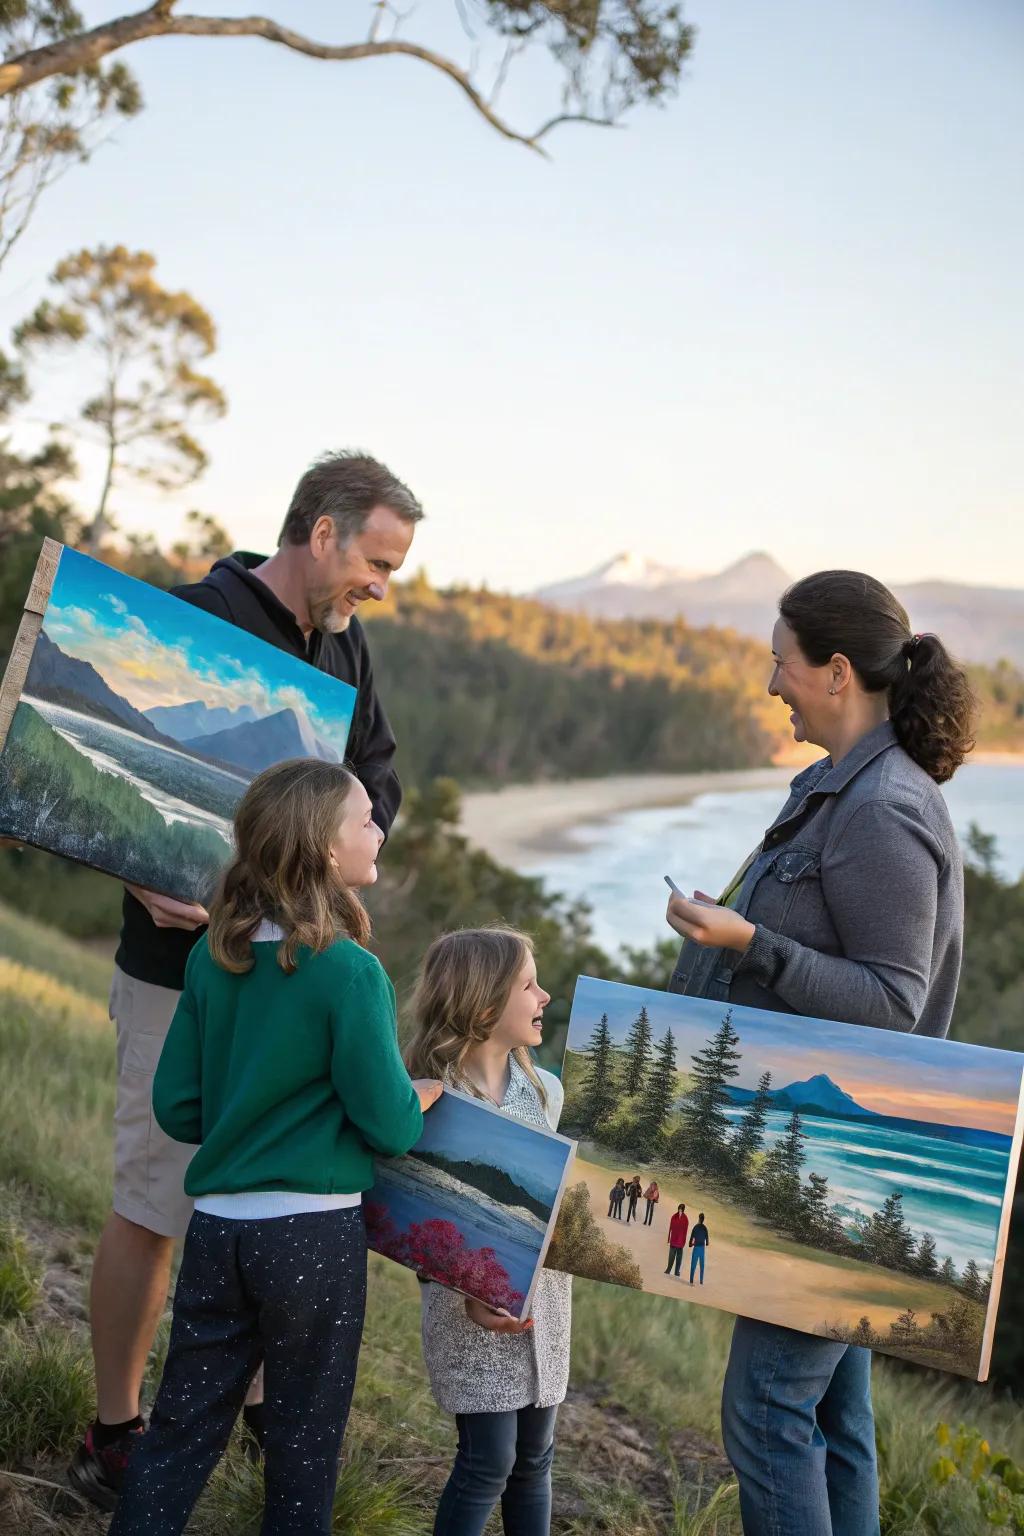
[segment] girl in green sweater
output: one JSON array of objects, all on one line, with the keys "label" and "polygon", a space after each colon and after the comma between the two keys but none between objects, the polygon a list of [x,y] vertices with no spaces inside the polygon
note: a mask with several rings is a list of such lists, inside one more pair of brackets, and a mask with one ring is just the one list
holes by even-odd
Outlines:
[{"label": "girl in green sweater", "polygon": [[374,881],[382,837],[363,786],[340,765],[296,759],[277,765],[254,779],[235,812],[236,855],[212,904],[209,931],[189,956],[185,984],[154,1078],[153,1114],[169,1136],[198,1146],[184,1183],[195,1202],[176,1290],[169,1353],[148,1430],[131,1456],[110,1536],[177,1536],[224,1448],[254,1371],[265,1365],[265,1536],[329,1531],[339,1452],[352,1394],[365,1304],[366,1246],[360,1193],[373,1183],[373,1153],[401,1156],[419,1139],[424,1111],[440,1094],[440,1082],[411,1081],[398,1054],[394,989],[377,959],[365,949],[370,921],[355,891]]}]

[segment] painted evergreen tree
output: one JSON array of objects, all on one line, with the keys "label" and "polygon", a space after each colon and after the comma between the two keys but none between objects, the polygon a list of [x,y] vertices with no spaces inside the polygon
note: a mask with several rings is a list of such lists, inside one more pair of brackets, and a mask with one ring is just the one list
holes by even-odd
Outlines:
[{"label": "painted evergreen tree", "polygon": [[614,1055],[607,1014],[603,1013],[593,1032],[586,1053],[587,1058],[586,1075],[581,1086],[581,1122],[593,1131],[606,1117],[614,1106],[616,1094],[614,1079]]},{"label": "painted evergreen tree", "polygon": [[839,1214],[830,1202],[827,1177],[811,1172],[802,1192],[802,1224],[809,1240],[817,1246],[830,1250],[840,1247],[845,1235]]},{"label": "painted evergreen tree", "polygon": [[944,1284],[955,1287],[958,1283],[958,1276],[951,1257],[947,1256],[939,1270],[938,1278]]},{"label": "painted evergreen tree", "polygon": [[965,1266],[959,1288],[970,1298],[976,1300],[981,1300],[983,1295],[984,1287],[980,1272],[975,1261],[972,1257]]},{"label": "painted evergreen tree", "polygon": [[797,1230],[802,1219],[803,1207],[800,1175],[803,1162],[806,1137],[799,1114],[795,1109],[790,1116],[785,1133],[768,1152],[762,1166],[758,1189],[758,1207],[762,1213],[789,1230]]},{"label": "painted evergreen tree", "polygon": [[891,1269],[907,1271],[911,1269],[914,1246],[914,1237],[906,1224],[903,1212],[903,1197],[901,1192],[896,1191],[887,1196],[880,1211],[874,1212],[864,1228],[863,1241],[871,1260],[877,1264]]},{"label": "painted evergreen tree", "polygon": [[627,1096],[632,1096],[638,1093],[643,1086],[651,1059],[652,1033],[646,1006],[642,1006],[638,1015],[631,1028],[626,1040],[626,1069],[624,1083],[624,1091]]},{"label": "painted evergreen tree", "polygon": [[731,1142],[731,1150],[738,1169],[742,1174],[751,1155],[761,1150],[763,1145],[767,1115],[771,1106],[771,1071],[765,1071],[759,1079],[754,1097],[747,1107]]},{"label": "painted evergreen tree", "polygon": [[934,1277],[938,1271],[938,1266],[935,1241],[931,1234],[924,1233],[919,1240],[917,1250],[914,1256],[913,1265],[915,1272],[924,1277],[929,1278]]},{"label": "painted evergreen tree", "polygon": [[727,1162],[727,1139],[730,1123],[725,1112],[730,1103],[727,1087],[728,1081],[738,1075],[740,1054],[736,1049],[739,1037],[732,1024],[732,1009],[728,1009],[716,1034],[691,1059],[692,1085],[683,1109],[685,1141],[695,1166],[710,1169]]},{"label": "painted evergreen tree", "polygon": [[657,1046],[654,1065],[648,1074],[640,1107],[638,1144],[641,1155],[650,1155],[655,1149],[676,1092],[677,1079],[676,1048],[672,1030],[668,1028]]}]

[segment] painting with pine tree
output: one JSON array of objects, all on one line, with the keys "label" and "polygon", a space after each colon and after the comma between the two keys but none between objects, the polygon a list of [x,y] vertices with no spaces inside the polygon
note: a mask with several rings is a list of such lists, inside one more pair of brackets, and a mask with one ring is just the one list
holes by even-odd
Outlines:
[{"label": "painting with pine tree", "polygon": [[987,1375],[1024,1122],[1024,1055],[972,1045],[751,1009],[581,977],[575,992],[563,1071],[566,1096],[561,1128],[580,1139],[574,1178],[582,1181],[609,1267],[576,1261],[574,1242],[556,1231],[548,1264],[624,1284],[622,1259],[628,1257],[643,1289],[868,1347],[981,1380]]}]

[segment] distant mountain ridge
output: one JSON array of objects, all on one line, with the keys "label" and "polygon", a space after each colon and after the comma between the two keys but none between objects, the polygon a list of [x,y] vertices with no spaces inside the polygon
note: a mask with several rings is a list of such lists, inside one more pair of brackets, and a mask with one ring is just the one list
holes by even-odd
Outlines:
[{"label": "distant mountain ridge", "polygon": [[147,718],[164,733],[180,741],[192,739],[260,719],[257,712],[251,705],[243,704],[234,709],[223,707],[210,707],[199,700],[179,705],[155,706],[144,711]]},{"label": "distant mountain ridge", "polygon": [[[912,1131],[924,1136],[1002,1151],[1009,1151],[1012,1138],[1002,1133],[975,1127],[948,1125],[941,1123],[881,1114],[860,1105],[826,1074],[817,1074],[806,1080],[794,1082],[770,1093],[771,1110],[867,1123],[874,1129],[898,1129],[904,1132]],[[733,1106],[746,1107],[755,1097],[755,1090],[728,1085],[725,1090]]]},{"label": "distant mountain ridge", "polygon": [[[826,1074],[817,1074],[808,1079],[792,1083],[771,1093],[772,1108],[871,1120],[878,1118],[875,1112],[860,1105]],[[733,1103],[746,1105],[755,1098],[755,1091],[734,1086],[727,1089]]]},{"label": "distant mountain ridge", "polygon": [[291,708],[285,708],[269,716],[257,719],[182,741],[181,745],[186,750],[199,753],[255,773],[289,758],[303,757],[338,763],[338,753],[316,736],[308,720]]},{"label": "distant mountain ridge", "polygon": [[178,743],[161,732],[155,724],[108,685],[92,664],[69,655],[47,635],[44,627],[37,637],[25,685],[25,691],[53,704],[81,711],[83,706],[100,718],[161,744],[176,748]]},{"label": "distant mountain ridge", "polygon": [[[769,554],[755,551],[716,573],[703,576],[657,564],[634,554],[624,554],[578,577],[544,586],[531,595],[552,606],[607,619],[685,619],[690,625],[725,627],[766,642],[777,616],[777,599],[793,579]],[[955,655],[966,661],[990,664],[1006,659],[1018,667],[1024,666],[1024,590],[928,580],[919,582],[893,584],[892,589],[907,609],[915,630],[937,632]]]}]

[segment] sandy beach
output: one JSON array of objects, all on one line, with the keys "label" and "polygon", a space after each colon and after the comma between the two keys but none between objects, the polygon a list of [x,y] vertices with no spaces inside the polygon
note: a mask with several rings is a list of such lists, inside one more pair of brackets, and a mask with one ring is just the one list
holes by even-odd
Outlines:
[{"label": "sandy beach", "polygon": [[499,790],[466,794],[463,801],[462,830],[470,840],[500,862],[521,869],[570,844],[574,827],[640,808],[682,805],[705,793],[778,788],[782,791],[798,769],[792,766],[731,771],[649,776],[626,775],[512,786]]},{"label": "sandy beach", "polygon": [[[645,1290],[664,1295],[685,1295],[688,1300],[739,1314],[749,1311],[755,1296],[758,1317],[803,1331],[818,1332],[831,1323],[853,1326],[865,1315],[875,1328],[884,1331],[908,1305],[924,1318],[947,1307],[952,1293],[941,1285],[807,1248],[780,1235],[741,1210],[684,1180],[677,1172],[657,1170],[661,1193],[653,1226],[643,1226],[644,1200],[638,1204],[639,1224],[607,1217],[609,1189],[618,1171],[627,1177],[634,1171],[630,1165],[614,1170],[578,1155],[569,1176],[570,1187],[584,1179],[591,1194],[591,1207],[604,1237],[625,1247],[640,1266]],[[666,1274],[668,1218],[682,1200],[693,1221],[703,1209],[710,1236],[704,1284],[689,1285],[690,1253],[685,1253],[681,1278]],[[654,1170],[646,1167],[640,1175],[645,1187]]]}]

